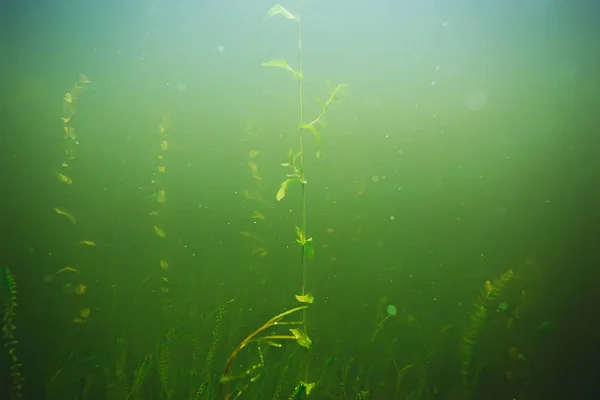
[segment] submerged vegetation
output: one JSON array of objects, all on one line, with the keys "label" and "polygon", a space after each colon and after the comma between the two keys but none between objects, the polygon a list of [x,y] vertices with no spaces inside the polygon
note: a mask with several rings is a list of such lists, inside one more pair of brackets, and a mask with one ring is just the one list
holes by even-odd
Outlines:
[{"label": "submerged vegetation", "polygon": [[21,373],[22,365],[17,355],[17,347],[19,343],[17,338],[15,321],[17,305],[17,296],[18,292],[16,282],[9,268],[3,268],[1,279],[5,287],[3,288],[4,296],[4,310],[2,320],[2,342],[8,361],[8,369],[10,377],[10,387],[2,391],[11,398],[18,399],[23,398],[23,388],[24,378]]},{"label": "submerged vegetation", "polygon": [[[340,100],[339,95],[346,85],[340,84],[330,90],[329,98],[321,105],[321,113],[310,122],[306,123],[304,117],[302,46],[300,16],[300,2],[294,15],[279,4],[272,7],[265,16],[265,20],[279,15],[286,19],[295,21],[297,40],[297,57],[298,67],[294,70],[284,59],[275,59],[262,63],[266,67],[279,67],[291,73],[298,83],[298,123],[297,128],[298,146],[296,150],[288,150],[286,162],[281,165],[289,169],[286,179],[281,184],[276,196],[277,202],[283,199],[289,186],[297,182],[301,188],[301,201],[300,222],[296,227],[297,243],[300,249],[300,268],[302,275],[300,293],[294,296],[299,303],[307,304],[276,315],[242,341],[234,350],[227,362],[221,382],[221,396],[227,399],[240,397],[250,384],[258,380],[264,367],[264,359],[260,344],[281,348],[281,340],[294,340],[307,351],[311,348],[312,342],[308,334],[307,309],[314,302],[314,298],[307,290],[307,261],[313,260],[315,253],[312,237],[307,237],[307,179],[305,173],[304,133],[309,132],[315,135],[318,159],[322,137],[316,126],[321,125],[329,106],[334,102]],[[259,361],[239,375],[233,376],[232,363],[241,350],[252,342],[256,342]],[[291,398],[298,399],[310,395],[316,384],[309,381],[309,360],[304,356],[304,377],[294,388]],[[289,334],[274,334],[262,336],[263,331],[283,325],[289,327]],[[244,378],[247,382],[232,392],[228,388],[230,381]],[[285,316],[301,311],[301,321],[281,321]],[[254,179],[259,175],[255,164],[251,161]]]},{"label": "submerged vegetation", "polygon": [[[9,375],[11,397],[22,398],[26,388],[49,399],[193,399],[197,400],[278,399],[467,399],[482,399],[480,378],[488,365],[500,358],[505,379],[510,383],[512,396],[526,394],[529,375],[529,358],[515,341],[515,329],[522,317],[521,309],[528,300],[515,266],[494,280],[485,281],[480,295],[475,298],[474,309],[464,310],[463,320],[423,323],[418,313],[408,313],[406,304],[381,302],[378,319],[340,328],[337,311],[320,307],[320,299],[313,296],[310,266],[316,255],[314,235],[309,233],[307,164],[321,158],[322,131],[331,105],[342,101],[347,84],[329,85],[329,92],[315,116],[307,118],[305,114],[300,7],[292,12],[280,5],[274,5],[264,18],[281,17],[295,24],[297,36],[297,59],[295,69],[284,59],[273,59],[261,65],[286,70],[298,83],[297,145],[288,151],[282,165],[288,170],[282,182],[272,190],[276,201],[297,201],[294,211],[297,257],[287,263],[293,267],[283,271],[280,279],[293,281],[299,288],[280,305],[269,299],[267,318],[257,320],[240,301],[208,298],[196,280],[183,276],[171,243],[178,234],[171,229],[171,195],[167,196],[170,168],[171,117],[166,115],[154,121],[152,174],[146,175],[152,186],[152,206],[143,209],[143,228],[152,244],[142,250],[151,275],[143,279],[132,296],[113,286],[114,302],[96,317],[96,305],[86,298],[89,281],[83,251],[95,251],[96,241],[78,231],[66,240],[65,258],[74,257],[50,276],[61,284],[62,291],[74,298],[67,329],[94,328],[102,331],[103,339],[91,344],[91,330],[72,334],[78,339],[72,350],[41,376],[30,376],[31,381],[45,381],[43,390],[25,387],[17,335],[17,284],[9,268],[2,269],[3,342],[2,371]],[[69,190],[61,192],[65,204],[51,207],[71,231],[85,224],[85,214],[74,190],[78,182],[74,168],[78,139],[75,129],[76,104],[90,80],[82,74],[63,100],[63,156],[52,178]],[[263,183],[257,162],[259,152],[252,147],[248,161],[253,184],[243,194],[252,205],[251,226],[240,234],[252,244],[251,259],[264,260],[267,255],[265,216],[268,206],[262,195]],[[314,157],[307,150],[307,136],[316,143]],[[252,135],[256,128],[247,125],[245,135]],[[299,188],[298,198],[294,198],[291,187]],[[488,340],[497,335],[503,340]]]}]

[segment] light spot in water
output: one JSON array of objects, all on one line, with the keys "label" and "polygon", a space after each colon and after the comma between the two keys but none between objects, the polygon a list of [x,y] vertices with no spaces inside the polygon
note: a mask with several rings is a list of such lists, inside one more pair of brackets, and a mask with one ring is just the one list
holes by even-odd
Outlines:
[{"label": "light spot in water", "polygon": [[379,181],[379,176],[374,175],[372,178],[372,180],[375,184],[376,183]]},{"label": "light spot in water", "polygon": [[485,108],[487,101],[487,97],[486,93],[480,90],[475,90],[467,94],[465,98],[465,106],[471,111],[479,111]]}]

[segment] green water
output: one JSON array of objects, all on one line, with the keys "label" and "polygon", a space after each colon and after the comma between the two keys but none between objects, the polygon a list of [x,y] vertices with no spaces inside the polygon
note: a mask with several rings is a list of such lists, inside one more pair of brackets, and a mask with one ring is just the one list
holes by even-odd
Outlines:
[{"label": "green water", "polygon": [[[8,3],[2,15],[3,52],[0,104],[4,117],[0,167],[3,172],[2,259],[19,284],[15,319],[18,361],[24,380],[22,398],[51,399],[275,399],[302,398],[327,399],[506,399],[568,398],[596,375],[578,370],[590,361],[587,343],[594,339],[593,321],[595,294],[592,257],[598,228],[597,149],[598,55],[593,7],[560,1],[492,2],[301,2],[302,67],[297,55],[296,4],[281,3],[288,11],[263,19],[272,4],[263,1],[195,2]],[[11,387],[12,356],[2,352],[0,386]],[[269,319],[305,304],[305,308],[270,323]],[[330,105],[327,100],[338,83],[346,85]],[[302,82],[302,124],[299,120],[298,76]],[[292,179],[282,198],[281,183]],[[297,127],[303,124],[301,149]]]}]

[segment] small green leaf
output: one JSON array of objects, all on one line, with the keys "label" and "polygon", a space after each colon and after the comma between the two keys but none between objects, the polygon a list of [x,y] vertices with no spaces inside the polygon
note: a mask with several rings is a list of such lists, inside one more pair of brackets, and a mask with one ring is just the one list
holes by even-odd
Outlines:
[{"label": "small green leaf", "polygon": [[291,72],[293,72],[294,71],[284,59],[272,59],[272,60],[265,62],[264,62],[260,65],[267,67],[277,67],[282,68]]},{"label": "small green leaf", "polygon": [[304,399],[308,397],[312,391],[316,386],[316,383],[306,383],[302,381],[294,388],[294,390],[289,398],[289,400],[291,400]]},{"label": "small green leaf", "polygon": [[287,180],[283,181],[278,192],[277,193],[276,197],[277,201],[279,201],[285,197],[286,191],[288,186],[295,181],[298,181],[298,179],[285,179]]},{"label": "small green leaf", "polygon": [[305,240],[304,246],[305,254],[308,260],[312,261],[314,259],[315,255],[315,251],[313,245],[312,238],[310,238]]},{"label": "small green leaf", "polygon": [[305,332],[297,328],[292,328],[294,329],[290,329],[290,331],[295,338],[296,340],[299,345],[308,349],[312,346],[312,341]]},{"label": "small green leaf", "polygon": [[288,71],[294,75],[297,79],[301,81],[302,79],[302,75],[301,73],[294,70],[285,60],[281,59],[274,59],[269,61],[268,61],[261,64],[262,66],[269,67],[276,67],[284,69]]},{"label": "small green leaf", "polygon": [[284,7],[279,4],[276,4],[270,9],[264,17],[265,20],[277,15],[282,15],[284,18],[289,19],[295,19],[296,17],[285,9]]},{"label": "small green leaf", "polygon": [[299,243],[303,243],[304,241],[305,236],[303,231],[301,227],[296,226],[296,231],[298,238]]},{"label": "small green leaf", "polygon": [[343,98],[339,98],[338,95],[343,94],[344,90],[349,86],[346,84],[337,84],[334,88],[333,85],[329,82],[327,82],[328,87],[330,88],[330,92],[328,100],[325,103],[325,107],[329,106],[332,103],[338,103],[344,101],[344,99]]},{"label": "small green leaf", "polygon": [[313,383],[309,383],[301,382],[301,383],[304,387],[307,397],[308,396],[316,386],[316,383],[312,382]]},{"label": "small green leaf", "polygon": [[312,304],[314,301],[314,297],[309,293],[308,293],[304,295],[295,295],[295,298],[301,303],[305,303]]},{"label": "small green leaf", "polygon": [[302,129],[308,130],[312,132],[315,138],[316,144],[316,149],[317,158],[319,158],[322,139],[322,137],[321,133],[317,130],[315,126],[311,124],[305,124],[301,126],[301,130]]}]

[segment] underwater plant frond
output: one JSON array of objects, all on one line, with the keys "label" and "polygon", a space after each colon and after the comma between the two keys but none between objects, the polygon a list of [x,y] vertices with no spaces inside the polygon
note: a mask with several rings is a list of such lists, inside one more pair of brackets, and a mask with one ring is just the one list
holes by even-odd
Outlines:
[{"label": "underwater plant frond", "polygon": [[22,366],[17,356],[17,349],[18,341],[16,338],[16,326],[14,320],[16,316],[18,288],[15,279],[8,268],[3,268],[2,277],[5,284],[5,307],[2,322],[2,340],[4,347],[7,351],[10,365],[9,368],[12,385],[9,392],[10,398],[21,399],[24,379],[20,371]]},{"label": "underwater plant frond", "polygon": [[[290,329],[291,335],[260,335],[267,330],[282,325],[303,325],[303,321],[282,321],[285,317],[294,313],[305,310],[308,306],[304,305],[286,311],[274,316],[240,342],[228,359],[226,364],[225,369],[219,384],[219,391],[222,397],[226,400],[239,397],[247,388],[249,384],[257,380],[260,375],[259,371],[264,365],[264,360],[262,354],[261,344],[266,344],[271,346],[280,347],[278,341],[285,340],[295,340],[303,347],[310,347],[312,341],[304,331],[300,329]],[[257,343],[260,361],[254,364],[242,373],[237,375],[233,375],[233,361],[242,350],[251,343]],[[228,391],[223,393],[230,382],[240,380],[248,377],[250,382],[246,382],[243,386],[232,393]]]},{"label": "underwater plant frond", "polygon": [[133,400],[142,398],[142,388],[147,375],[152,365],[152,356],[148,353],[139,367],[135,370],[133,379],[133,383],[131,388],[127,396],[126,400]]},{"label": "underwater plant frond", "polygon": [[280,4],[276,4],[270,9],[264,17],[265,20],[277,15],[282,15],[284,18],[289,19],[296,19],[296,17],[282,6]]},{"label": "underwater plant frond", "polygon": [[344,83],[338,84],[334,87],[328,81],[328,86],[330,87],[330,91],[328,99],[324,102],[319,102],[321,106],[321,112],[316,118],[306,125],[313,126],[316,124],[321,122],[325,115],[327,111],[329,106],[334,103],[342,103],[345,99],[340,97],[344,92],[349,85]]},{"label": "underwater plant frond", "polygon": [[493,282],[489,280],[485,281],[481,294],[474,303],[476,310],[470,314],[470,319],[468,327],[461,340],[460,349],[462,361],[461,374],[464,386],[468,385],[471,369],[471,362],[475,345],[478,337],[485,323],[487,315],[487,303],[491,300],[496,299],[502,292],[508,283],[513,279],[515,275],[512,269],[509,269]]},{"label": "underwater plant frond", "polygon": [[[305,124],[303,89],[303,47],[301,35],[300,16],[300,2],[298,2],[295,16],[279,4],[274,5],[267,13],[264,18],[265,19],[278,15],[290,20],[295,20],[297,39],[297,69],[293,69],[284,59],[274,59],[261,64],[265,66],[282,68],[294,75],[298,82],[298,123],[297,127],[298,141],[297,157],[291,150],[288,154],[288,162],[281,164],[292,170],[281,184],[276,195],[277,202],[283,199],[290,184],[297,182],[301,185],[301,205],[300,222],[296,228],[297,236],[297,242],[300,246],[300,265],[302,273],[300,294],[296,298],[301,302],[312,303],[313,299],[307,295],[307,262],[313,259],[315,255],[312,237],[308,234],[307,225],[307,202],[304,151],[303,135],[304,131],[310,131],[315,137],[317,159],[320,155],[322,136],[316,125],[323,126],[323,120],[329,107],[332,103],[341,101],[340,96],[347,84],[330,85],[329,97],[321,106],[321,113],[311,122]],[[276,337],[280,339],[295,339],[297,343],[307,349],[311,347],[312,342],[308,335],[307,314],[305,305],[281,314],[275,317],[245,339],[234,351],[228,360],[223,379],[231,375],[231,361],[248,343],[261,340],[259,336],[263,330],[277,324],[279,320],[290,313],[302,310],[302,320],[294,323],[303,327],[290,329],[291,335]],[[296,386],[291,398],[299,398],[309,394],[315,384],[303,383],[309,381],[309,370],[307,362],[304,372],[303,382]],[[273,336],[265,339],[272,345]],[[226,399],[231,396],[227,395]]]}]

